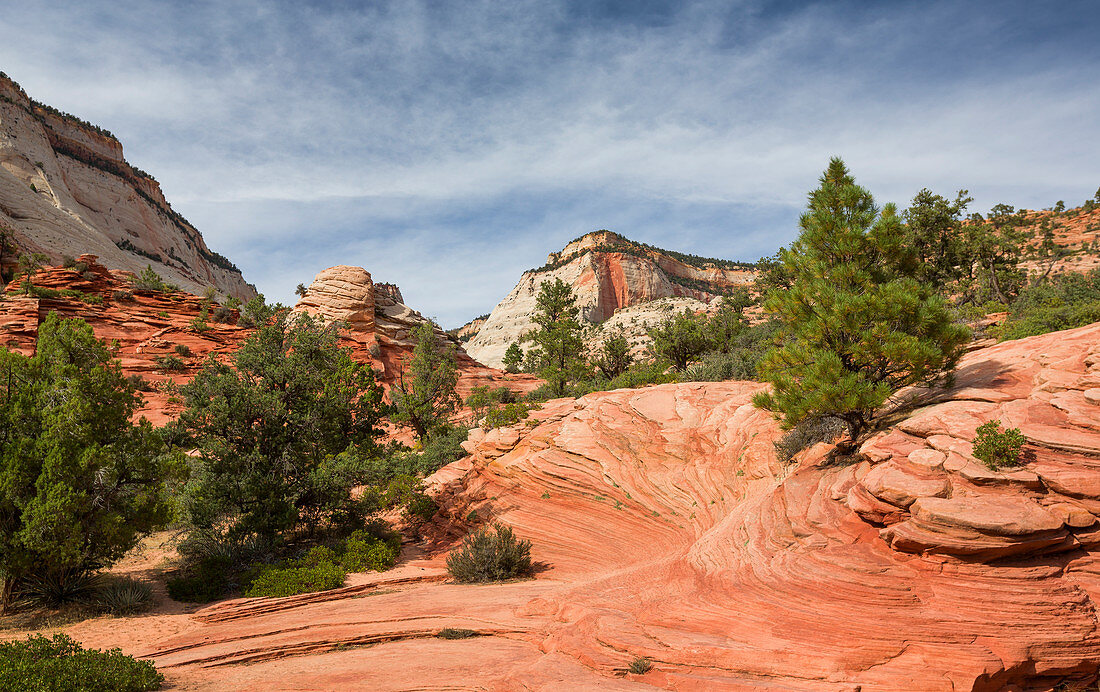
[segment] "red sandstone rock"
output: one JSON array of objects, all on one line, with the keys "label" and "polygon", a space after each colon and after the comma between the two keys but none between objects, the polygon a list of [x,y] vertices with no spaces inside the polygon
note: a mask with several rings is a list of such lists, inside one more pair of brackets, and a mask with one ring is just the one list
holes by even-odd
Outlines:
[{"label": "red sandstone rock", "polygon": [[[95,256],[83,255],[79,258],[89,266],[84,274],[60,267],[45,269],[34,277],[35,287],[76,290],[99,302],[85,302],[73,297],[39,298],[21,296],[14,281],[0,303],[0,345],[28,354],[33,353],[39,323],[53,310],[65,317],[79,317],[91,324],[98,339],[118,343],[117,355],[125,374],[141,376],[151,387],[142,393],[146,402],[137,413],[160,425],[172,419],[182,410],[182,402],[172,389],[189,381],[209,356],[233,353],[253,330],[207,319],[208,330],[198,332],[191,324],[209,304],[203,298],[182,292],[168,293],[131,289],[131,273],[109,270],[98,263]],[[317,300],[316,312],[331,321],[348,321],[353,328],[341,330],[341,342],[358,362],[370,363],[385,386],[393,383],[411,355],[413,344],[406,337],[420,315],[405,306],[395,310],[392,295],[399,295],[395,287],[384,289],[375,297],[369,274],[359,267],[356,272],[337,274],[342,287],[320,295],[336,296],[326,303]],[[459,393],[464,396],[477,385],[505,386],[522,393],[534,389],[542,382],[531,375],[511,375],[480,365],[458,350]],[[157,359],[168,356],[179,358],[185,366],[178,372],[166,372]],[[375,316],[376,304],[389,311]],[[368,302],[368,309],[355,302],[358,298]],[[187,347],[188,355],[179,354],[177,347]],[[366,287],[352,283],[365,279]]]},{"label": "red sandstone rock", "polygon": [[[1091,372],[1076,355],[1100,350],[1100,324],[1077,330],[1000,345],[966,356],[957,387],[914,416],[915,425],[876,438],[874,460],[850,466],[828,465],[820,445],[787,472],[777,466],[772,445],[779,433],[773,420],[749,404],[759,384],[689,383],[593,394],[578,401],[556,400],[535,414],[540,424],[478,435],[467,443],[473,457],[444,468],[432,478],[442,510],[436,549],[447,549],[466,529],[471,509],[484,520],[503,520],[533,542],[534,559],[547,567],[535,580],[480,588],[441,583],[443,551],[326,595],[222,603],[196,613],[190,629],[140,649],[163,667],[173,683],[258,690],[283,685],[388,689],[450,685],[457,673],[472,688],[580,689],[629,687],[701,690],[951,690],[1048,689],[1064,679],[1093,680],[1100,661],[1100,640],[1094,599],[1100,598],[1100,530],[1096,526],[1100,446],[1084,452],[1030,445],[1035,458],[1024,466],[1044,479],[1041,485],[1010,469],[995,483],[979,483],[963,474],[975,422],[1008,416],[1026,431],[1051,419],[1052,395],[1036,384],[1048,370],[1062,368],[1063,382],[1083,381]],[[1033,387],[1024,393],[1015,377],[1001,380],[1013,396],[975,406],[956,397],[994,389],[989,383],[1007,361],[1030,373]],[[429,636],[444,627],[469,627],[488,636],[447,644]],[[622,675],[634,656],[651,657],[655,668],[644,676]],[[1069,398],[1062,406],[1094,407],[1083,399]],[[338,651],[345,644],[371,644],[353,651]],[[948,469],[951,456],[963,459],[963,467]]]}]

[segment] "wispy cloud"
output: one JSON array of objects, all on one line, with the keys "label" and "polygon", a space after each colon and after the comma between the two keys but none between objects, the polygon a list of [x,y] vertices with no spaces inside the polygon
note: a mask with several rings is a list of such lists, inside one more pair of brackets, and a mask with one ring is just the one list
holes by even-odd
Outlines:
[{"label": "wispy cloud", "polygon": [[793,238],[798,211],[830,154],[844,155],[860,181],[882,199],[903,202],[925,185],[943,193],[969,187],[981,209],[1001,201],[1031,207],[1086,198],[1100,182],[1100,90],[1094,85],[1100,64],[1100,7],[1091,1],[1058,3],[1039,12],[1026,3],[953,3],[567,2],[134,2],[83,2],[77,8],[34,2],[1,8],[0,66],[40,99],[103,125],[120,136],[133,163],[157,175],[175,207],[198,225],[213,247],[234,259],[268,296],[290,301],[294,285],[334,263],[362,264],[378,278],[398,281],[410,303],[451,326],[492,307],[522,272],[575,235],[604,226],[655,244],[704,254],[752,259]]}]

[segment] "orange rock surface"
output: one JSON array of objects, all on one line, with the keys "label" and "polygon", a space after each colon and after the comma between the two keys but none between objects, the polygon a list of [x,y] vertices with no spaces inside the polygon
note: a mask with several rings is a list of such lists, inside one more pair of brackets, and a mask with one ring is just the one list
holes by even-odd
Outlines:
[{"label": "orange rock surface", "polygon": [[[1095,682],[1100,650],[1096,605],[1100,592],[1097,514],[1100,504],[1100,406],[1090,394],[1100,387],[1100,324],[986,348],[965,357],[952,390],[928,393],[919,407],[862,444],[862,462],[831,463],[821,443],[782,469],[775,458],[776,423],[749,403],[760,385],[748,383],[687,383],[601,393],[547,404],[534,425],[492,431],[467,441],[471,457],[443,468],[431,480],[442,507],[435,538],[389,573],[356,576],[345,589],[282,599],[239,599],[210,606],[127,650],[152,659],[179,689],[395,689],[970,690],[1048,690],[1065,681]],[[533,580],[486,586],[462,586],[445,581],[443,553],[466,531],[472,509],[480,518],[505,521],[530,540],[540,571]],[[1020,428],[1029,441],[1024,465],[992,472],[971,456],[975,427],[992,418]],[[90,622],[71,630],[88,644],[111,644],[109,628]],[[433,637],[444,627],[472,629],[482,636],[452,642]],[[654,667],[642,676],[626,672],[632,659],[650,657]]]}]

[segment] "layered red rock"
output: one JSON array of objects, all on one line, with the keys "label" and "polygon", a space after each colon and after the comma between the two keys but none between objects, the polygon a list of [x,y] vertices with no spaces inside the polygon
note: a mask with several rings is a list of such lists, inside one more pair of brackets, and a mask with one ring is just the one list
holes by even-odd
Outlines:
[{"label": "layered red rock", "polygon": [[[8,287],[0,306],[0,345],[28,354],[33,353],[39,324],[53,310],[65,317],[79,317],[89,323],[98,338],[117,345],[116,353],[125,374],[140,376],[148,386],[144,405],[138,413],[159,424],[174,418],[182,409],[182,401],[175,389],[190,381],[211,354],[231,354],[255,330],[235,326],[237,311],[228,311],[227,322],[214,321],[216,306],[203,298],[180,291],[169,293],[132,289],[132,273],[107,269],[92,255],[83,255],[84,272],[58,267],[44,269],[34,277],[34,286],[48,289],[77,291],[77,296],[42,298],[23,296],[15,280]],[[406,306],[393,303],[394,289],[374,292],[369,273],[359,267],[357,272],[339,273],[343,294],[328,284],[333,299],[317,307],[320,313],[349,326],[340,331],[340,342],[358,362],[370,363],[384,386],[396,381],[411,356],[413,344],[408,335],[421,316]],[[482,366],[458,350],[459,392],[465,397],[475,385],[505,386],[522,393],[534,389],[542,381],[528,375],[510,375]],[[179,368],[165,370],[165,359],[171,357],[181,361]],[[206,311],[205,329],[195,327],[195,321]],[[368,282],[359,286],[349,279]]]},{"label": "layered red rock", "polygon": [[247,300],[257,294],[231,262],[210,250],[200,232],[170,206],[155,178],[131,166],[124,158],[122,144],[110,133],[31,100],[17,84],[0,73],[0,225],[12,230],[15,241],[24,251],[45,253],[53,263],[60,264],[63,257],[92,252],[109,268],[138,272],[149,264],[164,278],[193,293],[201,293],[209,285],[223,293]]},{"label": "layered red rock", "polygon": [[[863,444],[864,461],[845,465],[829,461],[825,444],[806,451],[787,469],[778,464],[772,444],[780,433],[773,419],[750,404],[761,385],[746,383],[688,383],[610,392],[551,402],[527,425],[480,434],[467,443],[472,457],[444,468],[431,479],[442,508],[429,557],[409,556],[393,573],[357,577],[344,590],[286,599],[241,599],[200,610],[181,633],[131,648],[160,665],[174,684],[242,689],[283,687],[401,689],[462,683],[481,689],[957,690],[1048,689],[1065,682],[1095,683],[1100,656],[1096,601],[1100,596],[1096,516],[1100,509],[1100,431],[1083,423],[1096,422],[1100,406],[1078,394],[1097,388],[1100,375],[1100,324],[1001,345],[967,355],[952,390],[928,393],[921,408]],[[474,521],[505,521],[531,541],[540,571],[534,580],[482,587],[446,583],[441,558]],[[1030,454],[1020,468],[991,471],[971,457],[974,427],[993,418],[1023,430]],[[444,627],[472,629],[483,636],[454,643],[433,637]],[[635,657],[649,657],[654,667],[642,676],[626,672]],[[1050,444],[1055,429],[1063,431],[1074,445]]]}]

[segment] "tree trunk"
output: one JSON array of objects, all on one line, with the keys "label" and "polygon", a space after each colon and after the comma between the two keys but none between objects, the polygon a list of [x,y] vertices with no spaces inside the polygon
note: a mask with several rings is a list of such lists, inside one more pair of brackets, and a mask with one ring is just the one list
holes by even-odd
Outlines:
[{"label": "tree trunk", "polygon": [[3,579],[2,587],[0,587],[0,614],[6,614],[9,612],[15,579],[11,576],[5,575]]}]

